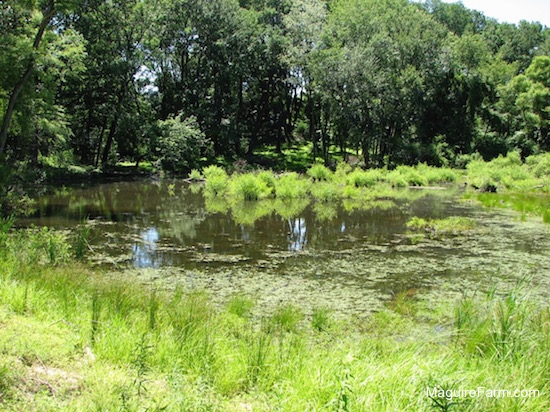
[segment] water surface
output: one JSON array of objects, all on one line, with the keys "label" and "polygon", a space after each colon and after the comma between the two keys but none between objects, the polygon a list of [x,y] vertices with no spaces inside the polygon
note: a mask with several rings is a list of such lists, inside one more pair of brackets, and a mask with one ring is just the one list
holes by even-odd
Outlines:
[{"label": "water surface", "polygon": [[[20,225],[44,225],[70,230],[85,223],[91,227],[91,261],[109,272],[131,277],[155,287],[173,288],[179,285],[189,289],[206,289],[220,302],[235,292],[254,296],[260,307],[269,308],[288,302],[298,303],[307,310],[321,306],[332,308],[341,313],[366,314],[390,302],[398,293],[406,291],[420,300],[444,299],[448,296],[511,285],[524,276],[530,278],[537,294],[545,299],[549,284],[550,262],[548,227],[538,221],[529,219],[522,221],[513,212],[484,209],[475,203],[461,201],[461,193],[455,187],[444,190],[401,190],[383,198],[366,201],[348,200],[336,203],[318,203],[305,199],[289,202],[270,200],[258,202],[228,202],[222,199],[205,199],[200,188],[177,180],[108,183],[84,187],[58,189],[55,194],[39,198],[39,209],[35,216],[18,221]],[[479,224],[476,229],[459,235],[428,237],[409,233],[405,224],[411,217],[440,218],[459,215],[472,218]]]}]

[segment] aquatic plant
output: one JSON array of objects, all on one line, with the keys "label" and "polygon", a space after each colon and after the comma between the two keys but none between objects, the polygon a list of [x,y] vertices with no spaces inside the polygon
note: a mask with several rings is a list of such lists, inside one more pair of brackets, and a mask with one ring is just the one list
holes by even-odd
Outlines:
[{"label": "aquatic plant", "polygon": [[307,197],[309,188],[311,183],[296,173],[292,172],[290,173],[286,173],[282,175],[277,179],[275,187],[275,196],[280,199],[287,199]]},{"label": "aquatic plant", "polygon": [[316,202],[313,206],[313,211],[315,215],[316,220],[321,222],[331,220],[337,217],[338,213],[338,205],[334,202]]},{"label": "aquatic plant", "polygon": [[456,234],[474,229],[477,225],[474,219],[457,216],[441,219],[425,219],[415,216],[406,223],[407,228],[411,230],[432,232],[434,234]]},{"label": "aquatic plant", "polygon": [[259,219],[272,213],[273,212],[274,204],[273,199],[266,199],[255,202],[239,201],[239,200],[231,202],[231,214],[232,218],[237,224],[252,225]]},{"label": "aquatic plant", "polygon": [[91,231],[91,227],[85,225],[85,223],[79,226],[77,230],[76,237],[73,247],[73,254],[76,259],[83,259],[87,252],[89,252],[91,248],[88,241],[90,236]]},{"label": "aquatic plant", "polygon": [[238,199],[249,201],[259,200],[267,197],[272,193],[272,189],[265,180],[253,174],[248,173],[244,174],[233,175],[230,180],[230,186],[229,190],[232,196]]},{"label": "aquatic plant", "polygon": [[308,197],[299,197],[301,198],[279,199],[275,199],[273,205],[273,209],[275,213],[285,219],[293,218],[299,216],[303,211],[311,202]]},{"label": "aquatic plant", "polygon": [[530,216],[541,216],[544,223],[549,223],[548,211],[550,210],[550,197],[544,194],[530,193],[506,193],[502,194],[498,193],[478,193],[475,197],[478,201],[486,207],[509,208],[521,212],[523,217]]},{"label": "aquatic plant", "polygon": [[290,304],[286,304],[278,307],[270,318],[269,325],[270,330],[280,331],[281,332],[296,332],[298,327],[299,322],[303,319],[304,315],[300,308]]},{"label": "aquatic plant", "polygon": [[198,181],[203,179],[203,175],[202,174],[199,170],[193,168],[189,174],[189,179],[193,181]]},{"label": "aquatic plant", "polygon": [[401,165],[396,168],[396,173],[402,176],[403,180],[405,180],[408,185],[415,186],[426,186],[428,182],[427,178],[421,171],[414,167]]},{"label": "aquatic plant", "polygon": [[214,196],[223,195],[228,190],[228,186],[229,178],[225,170],[218,166],[212,165],[203,169],[203,175],[206,180],[205,189],[206,194],[216,195]]},{"label": "aquatic plant", "polygon": [[307,170],[306,174],[310,176],[314,181],[324,181],[331,180],[333,175],[332,171],[328,168],[325,166],[321,164],[314,164],[312,167]]},{"label": "aquatic plant", "polygon": [[335,173],[334,171],[334,176],[336,180],[341,181],[345,181],[345,177],[352,171],[352,169],[351,165],[347,162],[342,161],[337,163]]},{"label": "aquatic plant", "polygon": [[228,312],[237,316],[240,318],[250,318],[252,309],[254,306],[254,301],[250,298],[244,295],[235,295],[229,299],[226,305],[226,309]]},{"label": "aquatic plant", "polygon": [[375,185],[380,180],[381,173],[378,171],[365,171],[360,169],[356,169],[348,174],[347,177],[346,183],[351,186],[359,188],[364,187],[371,187]]},{"label": "aquatic plant", "polygon": [[267,186],[269,188],[273,191],[276,185],[276,177],[273,173],[272,171],[266,170],[261,170],[257,175],[258,179],[262,180]]},{"label": "aquatic plant", "polygon": [[408,187],[409,183],[405,177],[403,176],[401,172],[397,170],[394,170],[388,173],[386,178],[389,183],[390,183],[392,187],[399,188],[403,188]]},{"label": "aquatic plant", "polygon": [[433,167],[429,166],[425,163],[421,163],[415,166],[415,168],[422,176],[424,176],[428,184],[445,183],[449,183],[454,182],[458,179],[457,173],[453,170],[449,168],[441,167]]},{"label": "aquatic plant", "polygon": [[336,201],[341,198],[342,187],[336,183],[330,182],[319,182],[311,186],[310,191],[311,195],[318,201],[323,202],[331,202]]}]

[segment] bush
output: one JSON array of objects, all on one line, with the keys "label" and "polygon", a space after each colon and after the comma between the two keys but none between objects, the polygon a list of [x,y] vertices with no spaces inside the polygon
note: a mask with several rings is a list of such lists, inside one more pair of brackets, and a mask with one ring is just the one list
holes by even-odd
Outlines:
[{"label": "bush", "polygon": [[201,180],[203,177],[200,171],[196,169],[193,169],[189,174],[189,179],[194,181]]},{"label": "bush", "polygon": [[233,175],[230,184],[230,191],[234,196],[243,200],[257,200],[265,198],[271,194],[272,190],[264,180],[253,174],[248,173],[246,174]]},{"label": "bush", "polygon": [[423,186],[427,185],[428,181],[426,177],[421,174],[416,168],[409,166],[399,166],[395,169],[409,185],[414,186]]},{"label": "bush", "polygon": [[334,174],[337,179],[345,178],[352,170],[352,168],[349,164],[348,162],[342,161],[337,164],[335,173]]},{"label": "bush", "polygon": [[326,182],[319,182],[312,186],[310,191],[313,197],[318,200],[324,202],[335,201],[339,199],[341,191],[337,184]]},{"label": "bush", "polygon": [[377,181],[381,180],[381,172],[378,170],[373,170],[365,171],[357,169],[347,175],[347,184],[351,186],[360,187],[371,187],[375,185]]},{"label": "bush", "polygon": [[321,164],[314,164],[307,172],[307,174],[315,181],[324,181],[329,180],[331,179],[333,174],[332,171],[325,166]]},{"label": "bush", "polygon": [[550,176],[550,153],[543,153],[545,154],[529,156],[526,160],[526,163],[528,168],[533,174],[536,178],[546,177]]},{"label": "bush", "polygon": [[227,191],[229,178],[225,170],[218,166],[213,165],[206,167],[203,171],[203,175],[206,180],[205,188],[205,192],[210,195],[215,195],[215,196],[224,194]]},{"label": "bush", "polygon": [[166,170],[177,172],[187,172],[194,168],[198,167],[199,160],[201,156],[201,150],[206,146],[207,142],[204,134],[200,129],[195,117],[190,117],[183,120],[181,114],[177,116],[163,121],[159,121],[159,127],[161,134],[158,139],[158,146],[162,167]]},{"label": "bush", "polygon": [[298,174],[293,172],[282,175],[276,182],[275,191],[276,197],[282,199],[290,199],[295,198],[306,197],[308,192],[309,186],[309,182],[300,177]]},{"label": "bush", "polygon": [[274,191],[276,184],[276,178],[272,172],[270,171],[262,171],[258,173],[258,178],[266,183],[267,187],[272,188]]}]

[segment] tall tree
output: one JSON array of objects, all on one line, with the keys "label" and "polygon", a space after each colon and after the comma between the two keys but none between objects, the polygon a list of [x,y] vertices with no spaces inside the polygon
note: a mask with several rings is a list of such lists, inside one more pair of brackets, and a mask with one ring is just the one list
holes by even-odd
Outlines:
[{"label": "tall tree", "polygon": [[[26,3],[10,2],[2,2],[2,32],[4,38],[2,43],[13,46],[11,52],[21,56],[14,63],[9,56],[7,61],[2,61],[4,70],[13,70],[14,65],[20,71],[17,80],[10,90],[3,116],[0,132],[0,155],[4,154],[11,121],[22,92],[24,88],[35,71],[37,60],[40,56],[42,42],[45,33],[58,10],[59,3],[54,0],[49,0],[40,3],[35,1]],[[42,16],[38,19],[34,18],[35,11],[39,11]],[[35,33],[32,41],[28,36],[34,28]],[[8,57],[7,53],[4,58]]]}]

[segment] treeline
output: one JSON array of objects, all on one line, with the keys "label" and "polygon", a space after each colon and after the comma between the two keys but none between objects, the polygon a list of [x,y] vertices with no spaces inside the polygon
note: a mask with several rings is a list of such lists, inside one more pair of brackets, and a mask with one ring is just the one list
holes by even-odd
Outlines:
[{"label": "treeline", "polygon": [[550,30],[538,23],[502,24],[459,3],[451,4],[430,0],[420,3],[398,0],[9,0],[0,2],[0,111],[3,115],[0,154],[5,164],[55,165],[78,164],[102,167],[121,161],[159,161],[165,169],[185,172],[198,165],[200,159],[222,156],[231,159],[249,156],[267,144],[277,151],[291,143],[312,143],[313,156],[331,162],[329,150],[336,147],[343,153],[356,152],[368,167],[427,162],[434,165],[459,165],[464,156],[478,151],[486,160],[517,148],[524,157],[550,148]]}]

